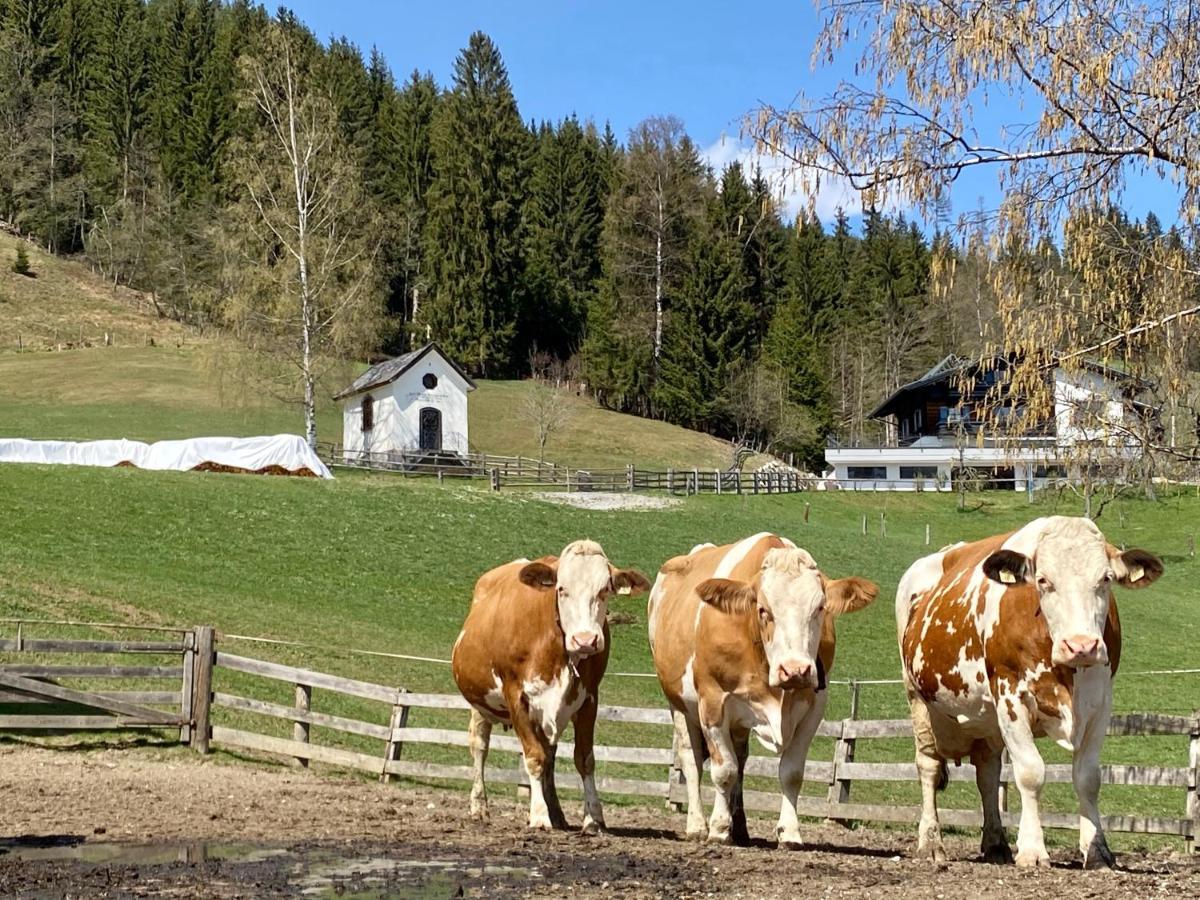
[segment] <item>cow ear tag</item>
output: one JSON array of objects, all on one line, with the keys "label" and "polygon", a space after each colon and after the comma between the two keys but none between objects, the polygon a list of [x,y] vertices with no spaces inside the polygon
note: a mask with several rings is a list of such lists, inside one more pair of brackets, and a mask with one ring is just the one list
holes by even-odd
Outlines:
[{"label": "cow ear tag", "polygon": [[1129,582],[1136,582],[1142,579],[1145,574],[1145,569],[1141,566],[1134,566],[1131,571],[1129,577]]},{"label": "cow ear tag", "polygon": [[1007,584],[1015,584],[1017,580],[1014,574],[1009,569],[1004,569],[999,572],[1001,582]]},{"label": "cow ear tag", "polygon": [[628,596],[632,593],[632,589],[630,585],[623,585],[617,589],[617,593],[620,595],[624,595]]}]

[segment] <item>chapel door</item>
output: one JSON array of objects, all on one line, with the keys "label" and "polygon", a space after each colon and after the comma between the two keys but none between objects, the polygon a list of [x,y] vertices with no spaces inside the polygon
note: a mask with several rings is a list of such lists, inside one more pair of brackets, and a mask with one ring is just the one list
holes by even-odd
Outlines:
[{"label": "chapel door", "polygon": [[423,451],[440,451],[442,447],[442,420],[441,411],[435,408],[426,407],[421,409],[419,413],[419,449]]}]

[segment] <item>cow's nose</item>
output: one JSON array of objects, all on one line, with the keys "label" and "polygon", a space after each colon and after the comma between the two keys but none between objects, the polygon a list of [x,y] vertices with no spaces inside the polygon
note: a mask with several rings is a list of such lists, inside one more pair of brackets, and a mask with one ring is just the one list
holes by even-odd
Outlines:
[{"label": "cow's nose", "polygon": [[789,683],[801,680],[807,678],[812,670],[811,664],[796,660],[791,660],[780,663],[778,667],[779,679],[780,683]]},{"label": "cow's nose", "polygon": [[1062,657],[1073,662],[1090,664],[1094,662],[1102,662],[1102,646],[1101,641],[1098,637],[1083,635],[1077,635],[1064,638],[1060,642],[1063,650]]},{"label": "cow's nose", "polygon": [[578,632],[572,635],[571,642],[571,649],[576,651],[585,652],[595,652],[599,646],[600,634],[597,632]]}]

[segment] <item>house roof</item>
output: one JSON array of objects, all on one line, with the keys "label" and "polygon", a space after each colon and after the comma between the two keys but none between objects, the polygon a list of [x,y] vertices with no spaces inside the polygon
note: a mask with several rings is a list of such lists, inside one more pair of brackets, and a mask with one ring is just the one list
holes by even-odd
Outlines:
[{"label": "house roof", "polygon": [[[895,392],[886,398],[869,414],[868,418],[881,418],[893,413],[895,403],[906,395],[932,385],[947,381],[966,370],[980,365],[977,360],[950,354],[937,363],[919,378],[898,388]],[[1149,387],[1149,383],[1130,374],[1095,360],[1079,359],[1076,365],[1113,381],[1132,383],[1134,388],[1141,389]],[[1045,368],[1056,368],[1059,364],[1059,354],[1054,353],[1049,360]],[[1004,356],[996,356],[997,361],[1004,360]]]},{"label": "house roof", "polygon": [[460,366],[447,356],[436,343],[431,341],[419,349],[376,364],[361,375],[350,385],[335,395],[333,399],[340,400],[393,382],[416,365],[431,352],[438,354],[466,383],[469,391],[476,389],[476,385]]}]

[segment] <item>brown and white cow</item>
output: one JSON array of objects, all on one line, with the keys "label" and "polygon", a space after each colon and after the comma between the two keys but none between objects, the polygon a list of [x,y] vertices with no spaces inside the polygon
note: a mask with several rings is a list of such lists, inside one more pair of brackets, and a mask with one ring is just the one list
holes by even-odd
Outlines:
[{"label": "brown and white cow", "polygon": [[944,860],[935,792],[946,784],[946,760],[967,757],[974,763],[984,812],[982,851],[988,862],[1013,861],[999,814],[1001,751],[1007,747],[1021,801],[1016,863],[1022,866],[1049,865],[1038,809],[1045,768],[1034,737],[1048,736],[1073,753],[1073,780],[1080,807],[1080,845],[1085,865],[1113,864],[1098,815],[1099,756],[1111,714],[1112,678],[1120,661],[1121,631],[1111,586],[1142,587],[1155,581],[1164,571],[1160,559],[1142,550],[1118,551],[1089,519],[1057,516],[1037,519],[1016,532],[948,547],[913,564],[902,578],[897,592],[896,613],[901,656],[911,710],[923,799],[917,855]]},{"label": "brown and white cow", "polygon": [[[748,844],[741,786],[752,730],[767,747],[780,754],[779,774],[783,796],[776,834],[781,846],[798,846],[801,842],[796,809],[807,753],[826,706],[825,679],[832,668],[835,645],[834,621],[839,614],[863,608],[877,595],[877,585],[859,578],[826,579],[809,553],[777,535],[761,533],[727,546],[702,545],[664,564],[650,593],[648,615],[651,647],[658,677],[673,710],[688,794],[687,837],[726,843]],[[710,758],[712,780],[717,789],[713,810],[706,828],[701,800],[699,779],[705,747]]]},{"label": "brown and white cow", "polygon": [[493,723],[512,725],[520,741],[531,786],[529,827],[547,830],[567,827],[554,785],[554,767],[558,738],[569,722],[575,723],[575,763],[583,782],[585,801],[583,832],[594,833],[605,826],[594,779],[593,735],[598,703],[598,686],[606,668],[610,646],[606,619],[609,597],[614,593],[643,593],[650,584],[640,572],[614,569],[598,543],[581,539],[568,545],[559,557],[517,560],[489,571],[478,580],[469,613],[452,652],[452,672],[459,689],[472,706],[469,739],[475,773],[471,797],[471,815],[482,818],[488,817],[484,770]]}]

